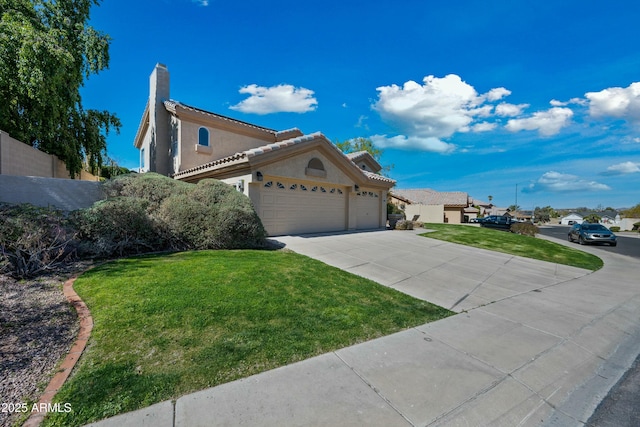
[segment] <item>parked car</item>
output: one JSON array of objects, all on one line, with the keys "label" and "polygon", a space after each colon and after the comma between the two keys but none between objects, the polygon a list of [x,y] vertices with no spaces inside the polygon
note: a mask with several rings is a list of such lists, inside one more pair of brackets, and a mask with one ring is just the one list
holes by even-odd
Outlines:
[{"label": "parked car", "polygon": [[482,227],[494,228],[509,229],[513,223],[518,222],[509,216],[491,215],[480,219],[478,221]]},{"label": "parked car", "polygon": [[576,241],[581,244],[598,243],[605,243],[611,246],[617,246],[617,236],[602,224],[586,223],[581,224],[574,224],[568,234],[568,240],[572,242]]}]

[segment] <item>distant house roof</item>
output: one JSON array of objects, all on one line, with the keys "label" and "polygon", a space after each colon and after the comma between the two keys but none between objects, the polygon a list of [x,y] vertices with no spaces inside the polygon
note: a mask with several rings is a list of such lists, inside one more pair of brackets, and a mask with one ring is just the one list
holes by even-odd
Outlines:
[{"label": "distant house roof", "polygon": [[490,202],[486,202],[482,200],[471,197],[471,204],[473,205],[487,207],[493,206],[494,205]]},{"label": "distant house roof", "polygon": [[469,206],[469,195],[465,192],[441,192],[430,189],[408,189],[406,190],[393,190],[393,195],[397,195],[412,202],[410,203],[429,205],[441,205],[453,207],[465,207]]}]

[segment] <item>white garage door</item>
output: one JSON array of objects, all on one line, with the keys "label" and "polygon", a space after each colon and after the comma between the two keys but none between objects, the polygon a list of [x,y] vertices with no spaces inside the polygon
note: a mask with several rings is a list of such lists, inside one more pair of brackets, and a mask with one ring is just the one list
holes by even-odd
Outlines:
[{"label": "white garage door", "polygon": [[325,184],[314,184],[279,181],[273,181],[263,182],[260,189],[260,198],[259,215],[268,233],[272,236],[290,234],[298,234],[318,232],[339,231],[346,229],[346,193],[340,188]]},{"label": "white garage door", "polygon": [[371,229],[380,227],[380,200],[378,192],[363,191],[356,193],[356,206],[357,212],[356,219],[357,217],[356,229]]}]

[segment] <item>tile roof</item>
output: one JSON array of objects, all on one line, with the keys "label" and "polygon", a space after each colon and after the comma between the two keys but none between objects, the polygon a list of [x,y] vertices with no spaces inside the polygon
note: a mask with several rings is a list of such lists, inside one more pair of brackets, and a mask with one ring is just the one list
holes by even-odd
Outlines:
[{"label": "tile roof", "polygon": [[[168,100],[164,101],[164,105],[167,110],[171,112],[175,112],[177,107],[190,111],[199,113],[210,117],[214,117],[222,120],[256,129],[275,135],[279,133],[278,131],[249,123],[211,112],[194,107],[188,105],[175,100]],[[286,131],[280,131],[283,132],[292,131],[288,130]]]},{"label": "tile roof", "polygon": [[393,190],[393,194],[398,195],[417,204],[454,206],[467,207],[469,203],[469,198],[467,193],[463,192],[440,192],[430,189],[408,189],[406,190]]},{"label": "tile roof", "polygon": [[364,157],[368,154],[370,154],[368,152],[363,150],[363,151],[348,153],[346,155],[349,159],[355,162],[356,161]]},{"label": "tile roof", "polygon": [[[251,158],[292,146],[301,144],[321,138],[327,140],[321,132],[315,132],[315,133],[304,135],[286,140],[273,143],[236,153],[234,155],[212,161],[174,174],[174,178],[179,178],[184,176],[193,175],[199,172],[223,166],[248,162]],[[373,181],[395,184],[395,180],[370,172],[362,170],[333,144],[329,142],[329,145],[343,156],[351,163],[354,168],[364,175],[366,179]]]}]

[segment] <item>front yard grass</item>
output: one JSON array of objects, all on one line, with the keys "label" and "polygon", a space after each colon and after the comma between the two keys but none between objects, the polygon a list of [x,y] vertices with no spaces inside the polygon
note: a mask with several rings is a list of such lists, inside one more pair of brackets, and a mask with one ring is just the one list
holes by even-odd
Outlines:
[{"label": "front yard grass", "polygon": [[451,315],[449,311],[298,254],[286,251],[248,251],[203,251],[131,258],[110,262],[86,272],[75,283],[74,289],[88,305],[94,320],[92,336],[75,372],[56,397],[56,402],[71,403],[73,413],[51,414],[45,425],[79,425],[139,408],[254,374]]},{"label": "front yard grass", "polygon": [[420,235],[425,237],[501,252],[524,257],[587,269],[595,271],[603,267],[603,261],[596,256],[582,251],[564,246],[550,241],[488,228],[446,224],[431,224],[424,224],[425,229],[436,230]]}]

